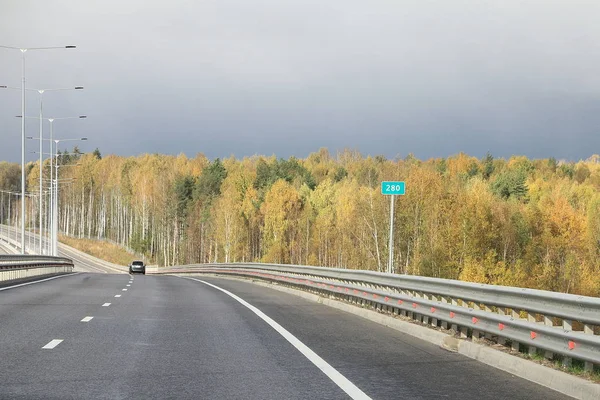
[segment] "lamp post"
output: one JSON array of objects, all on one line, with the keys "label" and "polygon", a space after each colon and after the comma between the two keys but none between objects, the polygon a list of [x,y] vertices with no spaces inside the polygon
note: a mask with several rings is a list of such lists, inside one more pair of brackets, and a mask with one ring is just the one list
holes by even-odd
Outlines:
[{"label": "lamp post", "polygon": [[[21,71],[21,115],[25,115],[25,52],[32,50],[73,49],[77,47],[73,45],[49,47],[38,47],[24,48],[0,45],[0,48],[3,48],[13,50],[19,50],[22,56]],[[21,124],[21,189],[22,197],[24,200],[25,194],[25,119],[22,119]],[[21,206],[21,244],[22,254],[25,254],[25,205],[23,200]]]},{"label": "lamp post", "polygon": [[88,140],[86,136],[81,138],[67,139],[60,139],[54,140],[55,144],[55,169],[55,186],[54,194],[55,198],[53,202],[53,216],[52,220],[53,228],[53,242],[52,255],[57,256],[58,254],[58,198],[58,187],[59,189],[58,180],[58,146],[60,142],[71,141],[84,141]]},{"label": "lamp post", "polygon": [[[38,92],[40,96],[39,125],[39,166],[40,170],[39,185],[39,233],[41,236],[43,229],[43,199],[42,192],[43,168],[42,170],[43,160],[42,156],[43,154],[42,142],[43,138],[43,94],[46,92],[73,90],[81,90],[85,88],[82,86],[75,86],[77,87],[65,88],[56,88],[36,89],[26,88],[25,91],[34,91]],[[9,89],[15,89],[19,90],[20,88],[3,85],[0,85],[0,88]],[[40,239],[39,248],[39,253],[42,254],[42,244]]]},{"label": "lamp post", "polygon": [[[56,120],[81,119],[85,119],[88,117],[85,115],[79,115],[81,116],[63,117],[58,117],[42,118],[50,121],[50,139],[43,139],[42,137],[38,138],[34,138],[32,139],[49,140],[50,142],[50,152],[51,158],[54,154],[52,147],[52,142],[56,142],[53,137],[53,122]],[[52,203],[53,203],[52,189],[53,175],[53,165],[51,159],[50,178],[51,183],[50,186],[50,209],[53,209]],[[39,119],[39,117],[25,117],[31,119]],[[20,115],[15,117],[21,118],[24,120]],[[52,222],[50,226],[54,226]],[[80,140],[79,138],[74,140]],[[40,152],[40,154],[44,152]]]},{"label": "lamp post", "polygon": [[[50,230],[52,224],[50,215],[52,211],[51,205],[52,201],[51,197],[52,189],[52,179],[42,179],[48,184],[49,190],[43,193],[48,195],[49,199],[47,201],[48,206],[48,210],[44,219],[45,227],[40,228],[40,232],[47,232],[48,241],[47,239],[45,247],[47,251],[46,255],[51,253],[51,234]],[[51,161],[50,168],[52,172],[53,166],[53,154],[44,152],[42,153],[44,156],[48,156]],[[61,155],[76,155],[81,153],[69,153],[65,152]],[[63,165],[60,167],[78,166],[81,164],[75,164],[73,165]],[[36,140],[39,138],[31,137],[26,138],[32,140]],[[39,152],[31,152],[30,153],[36,154]],[[40,241],[42,236],[42,233],[40,233]],[[51,139],[42,139],[48,141]],[[43,251],[40,252],[43,253]]]}]

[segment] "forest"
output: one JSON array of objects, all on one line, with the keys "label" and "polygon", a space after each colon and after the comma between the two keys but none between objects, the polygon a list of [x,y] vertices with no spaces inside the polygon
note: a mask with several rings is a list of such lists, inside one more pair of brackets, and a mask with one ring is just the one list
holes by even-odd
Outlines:
[{"label": "forest", "polygon": [[[75,165],[60,169],[60,231],[71,237],[110,240],[143,255],[151,264],[168,265],[213,262],[269,262],[386,271],[388,249],[390,200],[380,192],[381,180],[406,181],[406,195],[396,197],[394,228],[394,272],[477,282],[533,288],[600,297],[600,156],[595,155],[584,161],[572,162],[514,156],[506,160],[489,155],[480,159],[464,154],[422,161],[411,155],[394,161],[381,156],[365,156],[351,149],[332,154],[324,148],[303,159],[259,156],[210,160],[201,153],[194,157],[148,154],[132,157],[102,156],[99,151],[83,155],[76,150],[59,158],[61,166]],[[20,167],[15,164],[0,162],[1,215],[4,223],[15,223],[18,197],[6,191],[20,191]],[[35,194],[39,185],[40,164],[31,162],[26,168],[28,190]],[[31,226],[37,224],[36,200],[31,200]],[[8,220],[7,207],[12,207],[12,221]],[[44,177],[49,175],[49,165],[44,163]]]}]

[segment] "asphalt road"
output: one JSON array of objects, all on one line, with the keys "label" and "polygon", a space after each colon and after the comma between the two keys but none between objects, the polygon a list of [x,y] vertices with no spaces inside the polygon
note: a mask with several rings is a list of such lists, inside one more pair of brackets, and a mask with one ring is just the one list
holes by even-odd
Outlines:
[{"label": "asphalt road", "polygon": [[[0,292],[0,399],[344,399],[351,398],[333,380],[256,313],[226,293],[198,281],[172,276],[134,276],[132,283],[128,274],[81,273]],[[357,388],[372,399],[560,399],[562,395],[453,353],[352,315],[284,293],[248,283],[223,279],[198,277],[238,296],[271,318],[325,361],[331,369],[320,366],[331,375],[333,370]],[[81,321],[86,317],[94,317],[86,323]]]}]

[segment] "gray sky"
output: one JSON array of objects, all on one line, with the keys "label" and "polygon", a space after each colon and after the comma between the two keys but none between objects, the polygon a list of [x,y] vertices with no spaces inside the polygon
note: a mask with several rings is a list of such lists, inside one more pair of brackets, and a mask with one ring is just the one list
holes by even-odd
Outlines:
[{"label": "gray sky", "polygon": [[[521,155],[579,160],[600,151],[600,1],[559,0],[206,0],[202,1],[108,0],[0,0],[0,45],[31,47],[76,44],[78,49],[26,53],[27,87],[45,88],[85,85],[85,91],[49,93],[44,96],[45,115],[58,117],[87,114],[88,120],[55,121],[55,135],[60,138],[87,136],[91,139],[80,147],[89,152],[98,146],[103,154],[137,155],[143,152],[194,155],[200,151],[212,158],[233,155],[240,157],[258,154],[302,157],[325,146],[332,152],[348,147],[369,155],[404,156],[411,152],[420,158],[447,156],[463,151],[479,157],[489,151],[496,156]],[[0,160],[20,161],[20,148],[20,91],[0,90]],[[20,86],[20,52],[0,49],[0,85]],[[27,114],[39,114],[38,95],[29,96]],[[27,135],[38,136],[38,124],[34,119],[27,124]],[[38,144],[29,142],[27,151],[37,150]]]}]

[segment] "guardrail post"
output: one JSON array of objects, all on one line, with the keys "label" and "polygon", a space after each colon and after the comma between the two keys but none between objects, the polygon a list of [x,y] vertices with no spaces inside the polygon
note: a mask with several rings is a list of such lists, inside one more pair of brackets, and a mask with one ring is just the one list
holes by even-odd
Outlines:
[{"label": "guardrail post", "polygon": [[[553,327],[553,321],[551,317],[544,315],[544,324],[547,326]],[[553,353],[550,351],[545,351],[544,353],[544,357],[547,359],[551,360],[553,357]]]},{"label": "guardrail post", "polygon": [[[537,322],[535,314],[528,312],[527,313],[527,318],[528,322],[532,323],[536,323]],[[529,347],[528,345],[528,354],[531,355],[535,355],[537,352],[537,348],[534,346],[530,345]]]},{"label": "guardrail post", "polygon": [[[492,340],[492,333],[490,332],[485,332],[484,335],[485,339],[490,340]],[[493,312],[491,306],[490,308],[487,304],[483,306],[485,311],[490,313]]]},{"label": "guardrail post", "polygon": [[[422,320],[423,324],[429,324],[430,320],[429,316],[428,316],[424,314],[422,316]],[[430,295],[425,293],[421,293],[421,297],[427,300],[431,300],[431,296]]]},{"label": "guardrail post", "polygon": [[[442,328],[447,330],[448,328],[448,322],[444,320],[441,322],[441,326]],[[448,299],[446,297],[442,296],[441,298],[441,302],[445,304],[449,303],[448,302]]]},{"label": "guardrail post", "polygon": [[[460,326],[460,337],[464,339],[467,339],[468,337],[468,327],[464,326]],[[461,299],[461,306],[468,309],[469,307],[469,305],[467,301]]]},{"label": "guardrail post", "polygon": [[[503,337],[499,335],[498,334],[497,343],[501,345],[505,345],[506,341],[506,338]],[[502,307],[498,307],[497,309],[497,313],[500,315],[506,315],[506,309]]]},{"label": "guardrail post", "polygon": [[[451,325],[451,329],[455,332],[458,332],[458,325],[456,323],[452,323]],[[454,306],[458,306],[458,303],[457,299],[453,298],[451,298],[451,304]]]},{"label": "guardrail post", "polygon": [[[584,326],[584,334],[590,335],[594,335],[594,330],[592,325],[586,324]],[[584,370],[587,372],[593,372],[594,368],[594,364],[588,361],[585,361],[584,366]]]},{"label": "guardrail post", "polygon": [[[430,322],[433,327],[437,327],[438,325],[438,319],[434,316],[435,317],[431,317]],[[430,301],[431,300],[439,301],[438,297],[434,295],[430,294],[429,297]]]},{"label": "guardrail post", "polygon": [[519,342],[515,341],[512,341],[511,346],[512,350],[516,352],[519,352],[520,349]]},{"label": "guardrail post", "polygon": [[[563,329],[566,331],[572,331],[572,321],[563,319]],[[563,367],[570,367],[572,363],[572,358],[567,356],[564,356],[562,362]]]},{"label": "guardrail post", "polygon": [[529,346],[528,349],[528,354],[531,355],[535,355],[537,352],[537,348],[534,346]]}]

